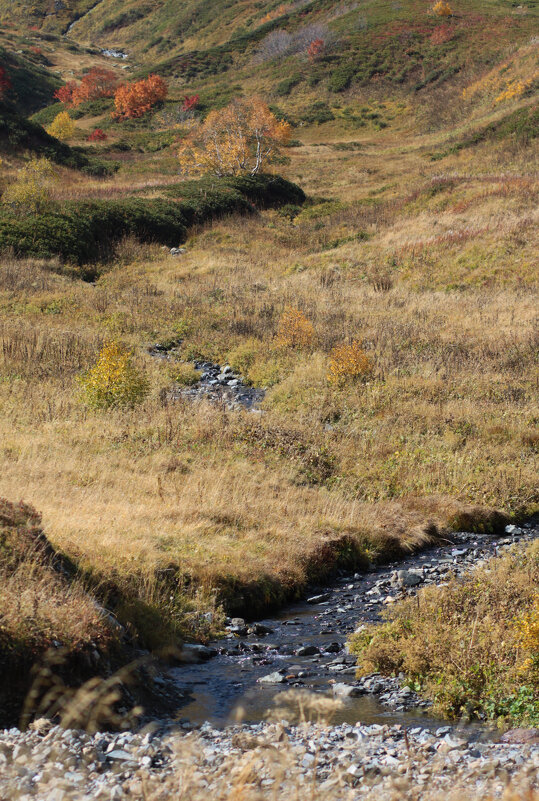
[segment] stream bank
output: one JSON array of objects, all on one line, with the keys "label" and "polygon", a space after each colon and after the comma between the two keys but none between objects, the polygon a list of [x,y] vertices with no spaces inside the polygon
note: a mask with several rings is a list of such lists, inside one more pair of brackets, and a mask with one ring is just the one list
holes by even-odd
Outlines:
[{"label": "stream bank", "polygon": [[[539,535],[537,521],[520,526],[509,525],[503,538],[495,538],[490,535],[459,532],[449,535],[443,543],[384,566],[373,567],[365,574],[342,572],[332,585],[312,589],[308,598],[290,606],[279,615],[250,624],[239,618],[228,619],[228,636],[199,652],[192,652],[191,657],[197,664],[171,668],[168,675],[185,693],[186,701],[175,718],[188,728],[209,722],[212,726],[223,727],[239,720],[251,723],[263,721],[275,694],[287,688],[305,689],[338,697],[345,702],[335,722],[380,724],[421,725],[431,729],[440,727],[440,720],[429,716],[429,704],[398,679],[382,677],[378,673],[356,681],[355,658],[347,652],[346,639],[363,624],[379,621],[382,610],[402,597],[416,594],[418,589],[429,584],[442,584],[451,574],[459,576],[517,544],[523,545]],[[469,727],[470,737],[484,728],[480,725]]]}]

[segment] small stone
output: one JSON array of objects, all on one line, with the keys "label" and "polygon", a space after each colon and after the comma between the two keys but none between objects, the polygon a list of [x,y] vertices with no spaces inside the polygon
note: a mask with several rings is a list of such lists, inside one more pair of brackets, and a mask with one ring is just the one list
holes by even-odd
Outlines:
[{"label": "small stone", "polygon": [[356,686],[343,683],[337,683],[333,685],[333,694],[342,697],[356,697],[360,696],[364,694],[361,688]]},{"label": "small stone", "polygon": [[322,594],[316,595],[307,599],[307,603],[312,604],[318,604],[323,603],[329,600],[332,594],[329,593]]},{"label": "small stone", "polygon": [[279,684],[286,683],[286,677],[282,674],[277,671],[270,674],[268,674],[258,679],[259,683],[275,684]]}]

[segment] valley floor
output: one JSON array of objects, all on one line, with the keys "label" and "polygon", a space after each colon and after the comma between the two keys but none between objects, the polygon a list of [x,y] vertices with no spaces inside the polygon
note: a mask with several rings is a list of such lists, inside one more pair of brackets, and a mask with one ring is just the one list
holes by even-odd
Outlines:
[{"label": "valley floor", "polygon": [[[530,171],[532,145],[522,148],[505,140],[466,148],[434,162],[431,155],[446,147],[447,134],[377,133],[354,139],[328,124],[315,135],[306,131],[303,146],[290,149],[289,177],[301,183],[312,198],[306,205],[221,221],[194,232],[180,256],[127,240],[94,285],[60,275],[50,263],[3,258],[0,279],[2,494],[11,499],[23,498],[41,511],[48,537],[99,583],[110,581],[132,600],[117,614],[132,622],[138,603],[138,629],[150,641],[154,623],[144,628],[144,610],[160,609],[178,629],[204,637],[217,597],[232,611],[260,613],[340,564],[360,563],[419,545],[448,528],[496,529],[508,520],[492,518],[492,508],[519,517],[533,512],[537,502],[536,178]],[[132,347],[152,386],[148,399],[133,410],[91,411],[83,405],[77,380],[106,340],[120,340]],[[168,387],[193,379],[186,363],[198,359],[225,364],[266,393],[258,412],[230,411],[222,405],[169,400]],[[357,338],[374,366],[366,381],[335,386],[327,382],[328,360],[334,345]],[[274,339],[284,312],[289,307],[300,310],[313,330],[303,348]],[[172,603],[158,576],[170,568],[183,578]],[[147,348],[163,342],[169,358],[154,360]]]}]

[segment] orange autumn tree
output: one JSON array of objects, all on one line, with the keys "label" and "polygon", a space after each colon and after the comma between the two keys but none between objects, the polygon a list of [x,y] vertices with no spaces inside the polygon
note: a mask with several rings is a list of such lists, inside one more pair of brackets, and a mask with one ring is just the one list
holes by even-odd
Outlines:
[{"label": "orange autumn tree", "polygon": [[278,120],[263,100],[255,97],[250,99],[236,99],[225,108],[210,112],[205,121],[194,129],[183,141],[178,154],[181,172],[187,175],[212,173],[218,176],[235,175],[245,172],[255,175],[267,164],[272,162],[279,152],[279,148],[290,140],[291,129],[288,123]]},{"label": "orange autumn tree", "polygon": [[74,81],[69,81],[55,92],[55,97],[61,102],[68,106],[75,107],[84,102],[101,98],[114,96],[117,87],[118,81],[116,74],[112,71],[101,67],[94,67],[83,77],[79,85]]},{"label": "orange autumn tree", "polygon": [[168,93],[168,86],[161,77],[152,73],[148,78],[131,83],[124,84],[117,89],[114,96],[115,110],[113,116],[117,119],[131,119],[141,117],[157,103],[164,100]]}]

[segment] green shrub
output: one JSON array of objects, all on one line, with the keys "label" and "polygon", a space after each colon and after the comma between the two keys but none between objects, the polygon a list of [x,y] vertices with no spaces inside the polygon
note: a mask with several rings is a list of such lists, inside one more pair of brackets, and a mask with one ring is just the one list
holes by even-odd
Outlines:
[{"label": "green shrub", "polygon": [[118,165],[89,157],[81,149],[71,147],[50,135],[39,125],[23,117],[9,109],[0,102],[0,143],[3,151],[12,152],[29,151],[37,156],[43,156],[60,165],[79,170],[94,176],[102,176],[113,173],[117,169]]},{"label": "green shrub", "polygon": [[294,75],[287,78],[280,82],[275,89],[275,93],[279,96],[287,96],[291,93],[292,89],[300,83],[302,79],[300,75]]},{"label": "green shrub", "polygon": [[328,88],[333,92],[342,92],[349,88],[356,71],[354,64],[350,63],[345,63],[334,70],[328,82]]},{"label": "green shrub", "polygon": [[65,203],[59,210],[21,217],[9,210],[0,210],[0,248],[11,248],[19,256],[37,256],[43,258],[58,256],[64,261],[80,265],[110,258],[113,254],[115,244],[125,236],[133,235],[143,242],[156,242],[172,247],[186,240],[188,227],[232,213],[252,214],[257,208],[276,207],[289,203],[300,205],[306,199],[303,191],[297,186],[277,176],[268,175],[246,176],[227,179],[206,179],[181,183],[167,188],[163,193],[171,198],[153,199],[130,197],[123,200],[108,200]]},{"label": "green shrub", "polygon": [[326,102],[320,101],[314,103],[309,107],[305,111],[301,116],[301,120],[309,124],[321,124],[328,121],[334,120],[336,118]]}]

